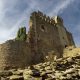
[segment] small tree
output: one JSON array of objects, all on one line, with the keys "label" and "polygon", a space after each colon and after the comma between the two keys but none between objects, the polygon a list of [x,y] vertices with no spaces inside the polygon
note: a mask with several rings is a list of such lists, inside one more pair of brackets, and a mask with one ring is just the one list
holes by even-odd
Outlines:
[{"label": "small tree", "polygon": [[26,27],[21,27],[20,29],[19,27],[19,31],[18,29],[16,40],[25,41],[26,41],[27,36],[26,31]]}]

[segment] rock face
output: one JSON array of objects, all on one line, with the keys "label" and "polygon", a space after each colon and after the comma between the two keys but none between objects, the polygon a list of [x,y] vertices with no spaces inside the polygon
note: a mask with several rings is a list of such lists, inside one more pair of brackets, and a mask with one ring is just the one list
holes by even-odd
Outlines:
[{"label": "rock face", "polygon": [[0,80],[79,80],[80,78],[80,55],[76,55],[78,56],[72,57],[62,58],[58,59],[53,62],[49,62],[41,63],[34,65],[26,67],[28,68],[22,69],[14,69],[10,70],[0,71],[0,77],[1,79]]}]

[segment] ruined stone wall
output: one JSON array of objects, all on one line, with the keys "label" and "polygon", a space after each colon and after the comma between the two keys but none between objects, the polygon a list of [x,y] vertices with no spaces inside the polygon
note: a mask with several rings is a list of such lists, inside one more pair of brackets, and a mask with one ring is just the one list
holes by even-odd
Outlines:
[{"label": "ruined stone wall", "polygon": [[7,67],[17,67],[19,68],[24,67],[31,64],[36,64],[40,62],[44,61],[44,60],[46,57],[48,55],[52,57],[53,55],[57,55],[57,57],[62,57],[63,53],[64,46],[65,44],[64,45],[64,40],[70,45],[74,45],[74,43],[73,39],[72,34],[67,31],[66,30],[63,25],[62,27],[60,22],[58,26],[57,27],[56,21],[53,19],[47,16],[40,12],[33,12],[30,17],[30,27],[29,31],[27,35],[27,41],[11,40],[8,41],[2,44],[0,44],[0,69],[3,69]]},{"label": "ruined stone wall", "polygon": [[58,29],[60,41],[62,46],[65,47],[67,45],[69,45],[68,36],[67,38],[66,28],[64,26],[62,18],[58,17],[60,16],[55,16],[54,18],[56,25],[56,26]]},{"label": "ruined stone wall", "polygon": [[20,41],[16,41],[10,40],[0,45],[0,69],[4,69],[4,68],[8,67],[12,68],[10,67],[19,67],[17,68],[21,67],[19,68],[24,67],[25,67],[25,66],[30,64],[31,58],[31,54],[30,49],[28,43]]},{"label": "ruined stone wall", "polygon": [[49,18],[51,17],[47,16],[41,12],[39,11],[37,12],[33,12],[30,17],[30,25],[29,36],[29,40],[31,45],[31,49],[33,53],[33,55],[39,55],[34,59],[38,59],[39,60],[41,55],[39,54],[43,54],[43,56],[45,56],[49,53],[55,51],[56,51],[57,56],[60,57],[61,57],[63,53],[63,48],[64,50],[65,46],[74,45],[73,43],[74,43],[73,39],[71,34],[67,34],[66,30],[67,31],[63,24],[63,22],[62,17],[61,19],[58,15],[55,19],[55,17],[53,18]]},{"label": "ruined stone wall", "polygon": [[[30,25],[32,29],[33,27],[34,31],[34,39],[33,43],[35,43],[36,49],[34,50],[39,51],[36,53],[40,54],[44,54],[42,55],[45,56],[49,53],[48,52],[54,51],[52,50],[59,51],[59,52],[63,50],[61,50],[62,48],[62,47],[59,36],[58,30],[56,26],[55,25],[54,20],[49,18],[50,17],[46,17],[46,15],[44,15],[40,12],[35,12],[33,13],[32,14],[30,20]],[[58,57],[62,56],[60,55],[62,54],[57,54]]]},{"label": "ruined stone wall", "polygon": [[75,46],[75,45],[72,34],[70,32],[66,31],[69,43],[70,46],[73,46],[71,45]]},{"label": "ruined stone wall", "polygon": [[60,25],[57,24],[56,26],[57,26],[59,34],[60,40],[61,43],[64,48],[66,45],[69,45],[69,43],[66,31],[64,27]]}]

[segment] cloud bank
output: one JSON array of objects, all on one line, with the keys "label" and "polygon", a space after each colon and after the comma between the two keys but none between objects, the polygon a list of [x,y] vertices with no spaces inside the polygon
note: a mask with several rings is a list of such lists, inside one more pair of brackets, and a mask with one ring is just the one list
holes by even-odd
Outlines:
[{"label": "cloud bank", "polygon": [[[79,25],[80,26],[79,22],[80,18],[79,20],[80,15],[79,12],[80,14],[79,8],[80,10],[79,4],[80,6],[80,1],[78,0],[79,1],[73,0],[0,0],[0,35],[1,33],[0,39],[0,43],[2,43],[7,40],[10,39],[11,39],[15,38],[18,28],[22,26],[26,26],[28,32],[29,26],[29,20],[30,14],[31,12],[39,10],[50,16],[60,15],[63,18],[67,29],[73,33],[74,39],[77,45],[78,45],[79,47],[80,43],[78,40],[80,39],[79,34],[80,36],[80,29]],[[78,33],[79,31],[78,36],[76,32],[78,31]],[[78,16],[78,21],[77,18],[77,13],[79,17]],[[75,7],[74,5],[75,3]]]}]

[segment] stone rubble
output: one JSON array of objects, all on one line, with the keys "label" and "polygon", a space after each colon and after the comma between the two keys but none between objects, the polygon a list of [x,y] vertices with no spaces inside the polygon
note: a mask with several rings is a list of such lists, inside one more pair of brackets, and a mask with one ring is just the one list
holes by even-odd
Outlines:
[{"label": "stone rubble", "polygon": [[80,55],[78,55],[74,57],[70,57],[62,58],[58,59],[52,62],[48,61],[50,62],[38,63],[40,64],[30,66],[24,69],[12,69],[8,70],[0,71],[0,80],[80,80]]}]

